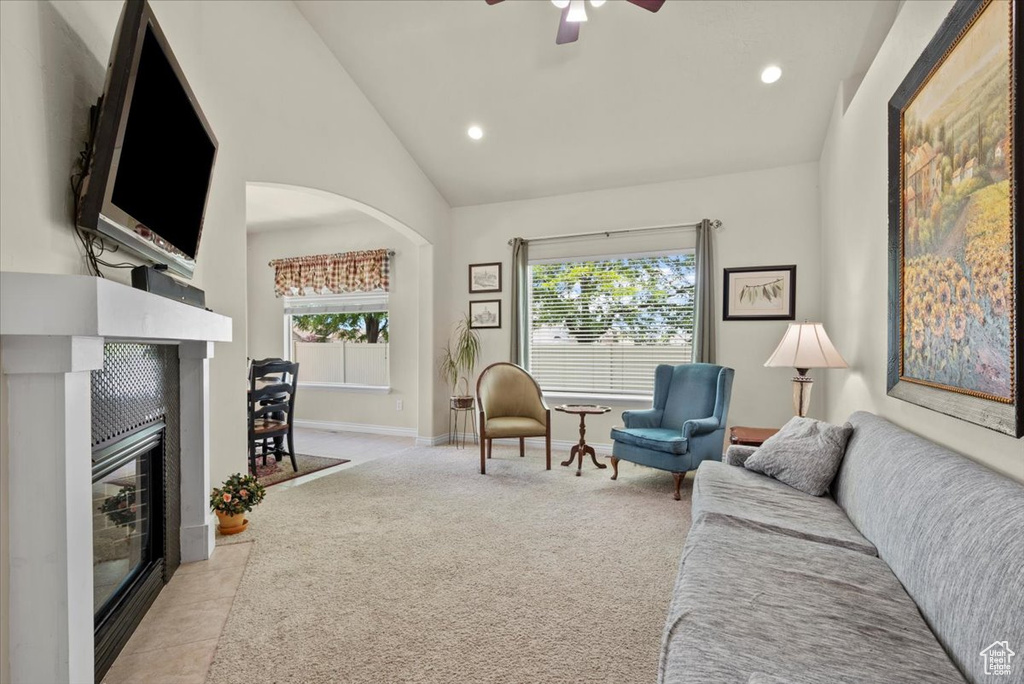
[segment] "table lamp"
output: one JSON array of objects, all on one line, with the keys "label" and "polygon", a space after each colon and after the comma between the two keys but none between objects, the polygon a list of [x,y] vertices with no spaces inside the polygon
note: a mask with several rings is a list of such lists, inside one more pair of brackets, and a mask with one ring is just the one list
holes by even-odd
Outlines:
[{"label": "table lamp", "polygon": [[808,376],[809,368],[847,368],[848,365],[830,340],[821,323],[802,322],[789,324],[786,333],[776,349],[764,365],[768,367],[791,367],[797,369],[797,375],[793,379],[793,401],[795,414],[801,417],[807,416],[809,406],[813,380]]}]

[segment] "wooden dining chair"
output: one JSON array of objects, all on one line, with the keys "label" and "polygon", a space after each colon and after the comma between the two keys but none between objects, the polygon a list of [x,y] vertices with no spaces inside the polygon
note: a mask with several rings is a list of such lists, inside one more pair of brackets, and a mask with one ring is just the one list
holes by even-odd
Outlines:
[{"label": "wooden dining chair", "polygon": [[293,439],[294,413],[299,364],[279,359],[266,359],[253,362],[250,370],[248,400],[248,450],[250,471],[256,476],[256,458],[262,454],[264,466],[273,439],[273,450],[276,460],[281,460],[284,440],[287,440],[287,449],[294,471],[298,471]]}]

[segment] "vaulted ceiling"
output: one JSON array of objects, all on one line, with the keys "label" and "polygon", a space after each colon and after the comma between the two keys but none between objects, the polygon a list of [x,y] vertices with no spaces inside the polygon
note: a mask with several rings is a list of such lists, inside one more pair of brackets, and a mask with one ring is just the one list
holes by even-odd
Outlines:
[{"label": "vaulted ceiling", "polygon": [[[554,42],[560,11],[546,0],[510,0],[490,7],[482,0],[392,0],[377,2],[330,2],[297,0],[298,6],[437,188],[453,206],[504,201],[780,166],[818,159],[839,82],[865,72],[895,17],[898,5],[894,0],[740,1],[668,1],[657,15],[618,0],[591,9],[579,42],[558,46]],[[773,85],[764,85],[758,76],[769,63],[783,67],[783,77]],[[470,123],[484,128],[484,139],[474,142],[465,134]]]}]

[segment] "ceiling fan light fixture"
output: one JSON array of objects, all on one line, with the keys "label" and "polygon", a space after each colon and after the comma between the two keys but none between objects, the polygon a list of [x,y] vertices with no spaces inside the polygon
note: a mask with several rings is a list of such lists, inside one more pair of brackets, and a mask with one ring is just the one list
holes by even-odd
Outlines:
[{"label": "ceiling fan light fixture", "polygon": [[566,21],[574,23],[586,22],[587,18],[584,0],[570,0]]},{"label": "ceiling fan light fixture", "polygon": [[552,0],[552,4],[556,7],[560,9],[564,9],[569,6],[571,0]]}]

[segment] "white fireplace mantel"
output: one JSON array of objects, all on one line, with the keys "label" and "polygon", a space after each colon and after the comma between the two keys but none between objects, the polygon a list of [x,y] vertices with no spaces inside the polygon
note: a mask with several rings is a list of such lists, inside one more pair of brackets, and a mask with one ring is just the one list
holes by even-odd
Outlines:
[{"label": "white fireplace mantel", "polygon": [[227,317],[103,279],[84,276],[0,272],[0,340],[3,380],[7,390],[6,436],[9,456],[8,468],[10,576],[9,599],[11,677],[14,682],[93,683],[94,677],[91,481],[91,371],[103,368],[103,344],[108,341],[128,341],[179,345],[181,452],[181,561],[205,560],[213,553],[215,531],[208,512],[209,472],[209,360],[213,355],[213,342],[230,342],[233,322]]}]

